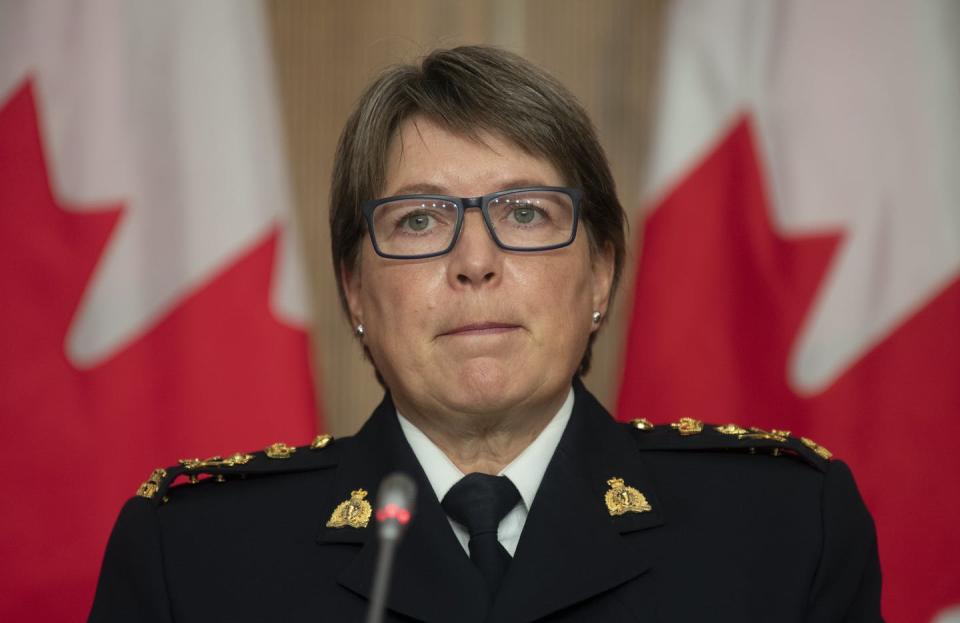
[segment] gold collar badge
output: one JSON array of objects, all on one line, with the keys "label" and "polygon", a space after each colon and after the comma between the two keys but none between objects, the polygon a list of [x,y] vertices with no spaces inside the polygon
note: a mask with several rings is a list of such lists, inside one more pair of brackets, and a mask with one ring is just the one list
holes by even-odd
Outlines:
[{"label": "gold collar badge", "polygon": [[351,492],[351,498],[342,502],[334,509],[325,527],[338,528],[344,527],[361,528],[367,527],[369,521],[372,514],[372,508],[369,502],[365,499],[367,495],[367,491],[363,489],[358,489]]},{"label": "gold collar badge", "polygon": [[606,482],[611,487],[605,494],[604,498],[608,511],[611,516],[617,516],[622,515],[628,512],[642,512],[651,511],[652,507],[648,502],[644,495],[635,488],[625,485],[623,479],[617,477],[613,477]]}]

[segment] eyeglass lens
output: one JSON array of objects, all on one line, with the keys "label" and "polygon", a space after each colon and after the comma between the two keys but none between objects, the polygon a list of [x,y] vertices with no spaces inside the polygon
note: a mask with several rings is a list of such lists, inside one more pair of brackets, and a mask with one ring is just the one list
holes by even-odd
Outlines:
[{"label": "eyeglass lens", "polygon": [[[490,200],[486,208],[494,236],[502,245],[522,249],[536,249],[566,243],[571,237],[575,226],[573,203],[569,195],[561,192],[541,190],[533,190],[504,194]],[[373,212],[374,235],[381,252],[391,255],[404,256],[424,255],[441,252],[449,247],[456,233],[458,211],[455,203],[435,198],[415,197],[379,204]]]}]

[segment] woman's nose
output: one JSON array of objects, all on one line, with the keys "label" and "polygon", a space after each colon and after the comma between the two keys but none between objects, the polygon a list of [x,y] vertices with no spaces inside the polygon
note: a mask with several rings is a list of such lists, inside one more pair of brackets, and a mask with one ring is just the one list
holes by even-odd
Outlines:
[{"label": "woman's nose", "polygon": [[477,210],[468,210],[465,214],[463,223],[458,241],[450,253],[449,272],[452,284],[460,287],[469,286],[476,287],[498,281],[501,272],[500,268],[503,252],[497,245],[486,226],[482,214]]}]

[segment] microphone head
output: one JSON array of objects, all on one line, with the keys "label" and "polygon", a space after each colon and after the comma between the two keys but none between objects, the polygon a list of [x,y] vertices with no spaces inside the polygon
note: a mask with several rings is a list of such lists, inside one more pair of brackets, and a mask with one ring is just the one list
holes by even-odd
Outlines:
[{"label": "microphone head", "polygon": [[381,483],[377,497],[376,519],[378,524],[378,533],[381,539],[398,539],[412,518],[416,495],[416,485],[411,477],[401,472],[395,472],[385,477]]}]

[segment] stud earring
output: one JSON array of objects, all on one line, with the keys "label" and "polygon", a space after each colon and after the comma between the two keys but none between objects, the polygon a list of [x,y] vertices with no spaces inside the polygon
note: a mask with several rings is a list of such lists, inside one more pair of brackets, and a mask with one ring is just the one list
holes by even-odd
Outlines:
[{"label": "stud earring", "polygon": [[592,320],[593,324],[597,325],[601,323],[602,316],[601,312],[597,311],[594,311],[592,315]]},{"label": "stud earring", "polygon": [[358,323],[355,329],[355,335],[359,338],[363,338],[365,334],[365,329],[362,323]]}]

